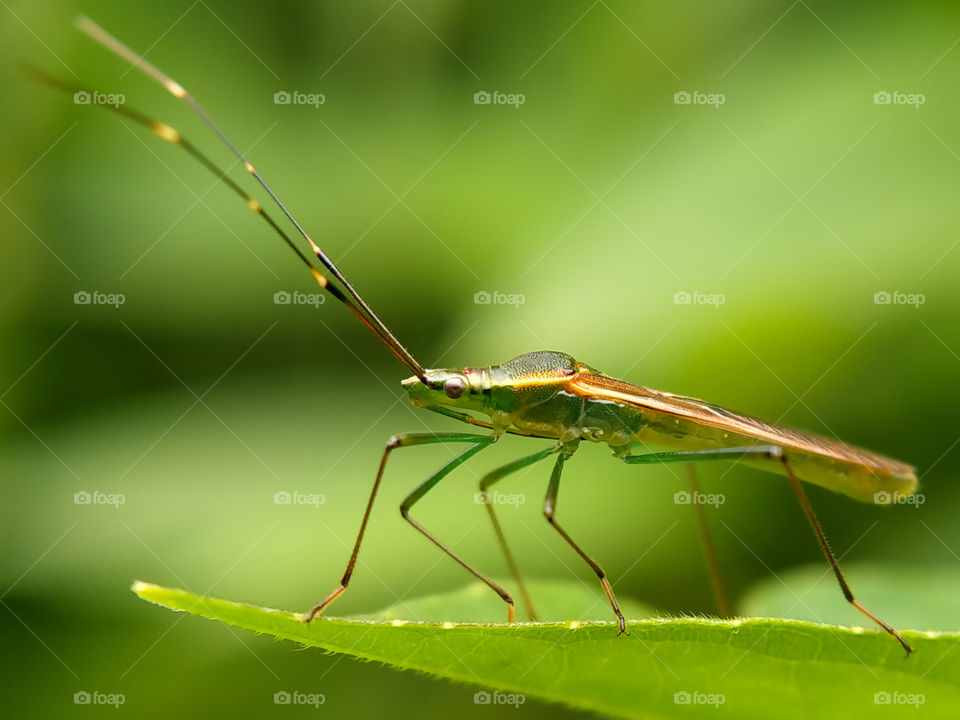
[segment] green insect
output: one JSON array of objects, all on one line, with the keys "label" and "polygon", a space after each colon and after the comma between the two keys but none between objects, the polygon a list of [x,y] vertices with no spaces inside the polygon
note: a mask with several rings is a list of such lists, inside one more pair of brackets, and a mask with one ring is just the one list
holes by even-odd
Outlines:
[{"label": "green insect", "polygon": [[[896,499],[914,492],[917,480],[912,466],[814,434],[783,428],[695,399],[652,390],[608,376],[560,352],[543,351],[524,354],[500,365],[481,368],[424,369],[391,333],[322,250],[311,239],[241,152],[233,145],[183,87],[85,17],[77,22],[83,32],[158,82],[193,109],[240,160],[294,226],[332,280],[328,279],[259,204],[173,128],[122,106],[102,106],[146,126],[164,140],[181,146],[219,177],[275,230],[308,268],[319,285],[355,314],[413,374],[402,383],[412,404],[476,427],[478,432],[402,434],[391,437],[384,450],[353,550],[339,586],[305,616],[307,623],[323,612],[349,585],[388,458],[398,448],[442,443],[461,444],[467,447],[413,490],[401,504],[402,515],[409,523],[500,596],[508,607],[508,621],[514,621],[514,600],[508,592],[457,555],[409,514],[414,505],[455,469],[506,434],[556,440],[551,446],[487,473],[479,484],[485,497],[492,486],[517,471],[552,457],[553,461],[543,513],[550,524],[595,572],[618,620],[620,634],[628,630],[606,573],[555,520],[563,466],[583,441],[606,444],[618,460],[636,465],[717,460],[740,462],[787,477],[847,601],[896,639],[909,655],[912,649],[897,631],[858,602],[847,584],[799,481],[812,483],[863,501],[873,501],[879,492]],[[532,614],[532,605],[491,503],[485,505],[509,566]],[[71,93],[85,89],[32,70],[33,77]],[[648,445],[667,449],[661,452],[645,452]],[[715,590],[723,597],[715,574]]]}]

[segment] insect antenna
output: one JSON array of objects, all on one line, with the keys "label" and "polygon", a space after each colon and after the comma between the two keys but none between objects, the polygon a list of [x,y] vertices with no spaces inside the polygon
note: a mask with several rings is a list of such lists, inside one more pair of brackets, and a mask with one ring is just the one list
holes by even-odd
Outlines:
[{"label": "insect antenna", "polygon": [[[135,111],[113,106],[104,106],[146,126],[163,139],[181,146],[225,182],[246,201],[249,207],[262,216],[307,265],[319,285],[350,309],[421,382],[427,383],[424,369],[390,331],[361,297],[332,261],[310,237],[255,168],[221,130],[190,94],[178,83],[85,16],[81,16],[76,23],[78,28],[96,42],[157,82],[192,109],[243,164],[245,168],[257,181],[309,245],[313,253],[322,265],[340,284],[346,293],[331,283],[309,260],[263,209],[260,204],[246,193],[211,161],[170,126],[156,121]],[[40,72],[40,79],[64,90],[72,85],[45,76]]]}]

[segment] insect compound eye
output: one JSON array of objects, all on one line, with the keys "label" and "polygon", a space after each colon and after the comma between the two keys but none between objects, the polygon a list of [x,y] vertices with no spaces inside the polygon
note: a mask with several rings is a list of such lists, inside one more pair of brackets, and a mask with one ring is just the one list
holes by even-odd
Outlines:
[{"label": "insect compound eye", "polygon": [[456,399],[463,395],[466,390],[466,383],[464,379],[460,377],[451,377],[444,382],[444,391],[447,397],[452,399]]}]

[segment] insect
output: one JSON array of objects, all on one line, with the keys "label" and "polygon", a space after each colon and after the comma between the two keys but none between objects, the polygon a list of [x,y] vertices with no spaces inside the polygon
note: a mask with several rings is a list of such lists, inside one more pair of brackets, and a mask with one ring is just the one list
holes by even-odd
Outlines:
[{"label": "insect", "polygon": [[[906,464],[814,434],[781,427],[698,400],[638,386],[602,373],[562,352],[542,351],[524,354],[497,366],[475,368],[425,369],[385,326],[327,255],[317,246],[255,169],[183,87],[90,20],[82,17],[77,26],[88,36],[154,80],[194,110],[259,183],[309,247],[320,268],[299,247],[266,210],[175,129],[119,104],[102,106],[144,125],[164,140],[184,148],[259,214],[298,256],[320,286],[350,310],[413,375],[401,383],[412,404],[473,426],[474,432],[436,432],[403,434],[392,437],[385,446],[348,564],[338,587],[304,616],[307,623],[323,612],[348,588],[389,457],[400,448],[437,444],[465,445],[465,449],[422,482],[401,502],[401,514],[410,524],[506,601],[509,622],[514,622],[514,599],[505,589],[469,564],[409,514],[414,505],[455,469],[506,435],[554,440],[551,446],[486,473],[479,486],[485,497],[492,486],[515,472],[551,458],[553,462],[543,512],[548,522],[595,573],[618,621],[619,633],[627,633],[626,622],[604,571],[557,522],[556,511],[563,467],[583,441],[606,444],[618,460],[633,465],[720,460],[737,462],[786,476],[847,601],[896,639],[908,654],[913,650],[896,630],[855,600],[801,485],[802,480],[863,501],[872,501],[878,492],[895,498],[914,492],[917,481],[914,469]],[[507,562],[525,600],[529,599],[493,507],[488,501],[486,507]],[[34,77],[70,93],[84,89],[32,70]],[[648,445],[665,450],[646,452]]]}]

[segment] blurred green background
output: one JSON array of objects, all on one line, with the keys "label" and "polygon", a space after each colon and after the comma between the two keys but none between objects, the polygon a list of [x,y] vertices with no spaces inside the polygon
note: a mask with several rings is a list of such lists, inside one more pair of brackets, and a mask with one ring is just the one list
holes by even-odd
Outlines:
[{"label": "blurred green background", "polygon": [[[1,17],[0,210],[0,348],[2,683],[9,716],[68,714],[76,691],[120,692],[139,717],[290,713],[272,702],[278,689],[325,693],[323,712],[340,717],[399,709],[421,717],[488,716],[495,709],[473,706],[471,689],[312,652],[150,608],[126,590],[134,578],[303,611],[337,585],[385,441],[393,432],[460,428],[405,404],[398,383],[408,373],[339,305],[276,305],[276,291],[314,293],[310,279],[265,225],[189,157],[128,122],[22,78],[20,60],[107,93],[123,93],[129,105],[174,124],[253,190],[254,185],[189,110],[73,29],[75,15],[88,14],[186,86],[230,135],[401,340],[427,366],[487,365],[536,349],[560,349],[612,375],[843,438],[917,465],[925,502],[919,507],[876,508],[812,487],[809,496],[843,562],[957,572],[960,544],[957,427],[960,131],[958,9],[950,3],[686,3],[560,2],[526,7],[504,2],[229,3],[218,0],[126,4],[92,1],[3,4]],[[670,613],[710,613],[712,602],[693,515],[672,496],[685,487],[677,468],[629,468],[590,445],[569,464],[559,504],[562,521],[616,581],[616,590]],[[703,491],[725,493],[723,507],[707,510],[733,598],[773,573],[820,561],[819,551],[786,482],[755,470],[702,467]],[[449,454],[443,447],[401,452],[392,460],[353,584],[334,612],[357,613],[465,584],[469,577],[401,520],[399,501]],[[419,519],[487,573],[507,574],[484,513],[472,500],[481,473],[536,448],[539,442],[508,438],[446,481],[417,508]],[[500,513],[523,569],[533,577],[594,579],[539,515],[549,469],[540,465],[503,485],[528,501]],[[278,490],[324,494],[321,507],[274,504]],[[79,291],[124,294],[122,307],[74,304]],[[80,491],[124,494],[121,507],[74,504]],[[278,91],[324,94],[323,105],[276,105]],[[522,306],[474,303],[478,291],[523,294]],[[522,106],[474,103],[480,91],[524,94]],[[877,292],[922,294],[923,305],[875,304]],[[720,106],[674,102],[677,92],[722,93]],[[923,94],[923,104],[874,103],[877,92]],[[682,292],[723,295],[719,306],[674,301]],[[529,702],[526,715],[577,715]],[[837,591],[838,620],[858,622]],[[883,615],[884,597],[862,599]],[[897,622],[923,629],[908,613]]]}]

